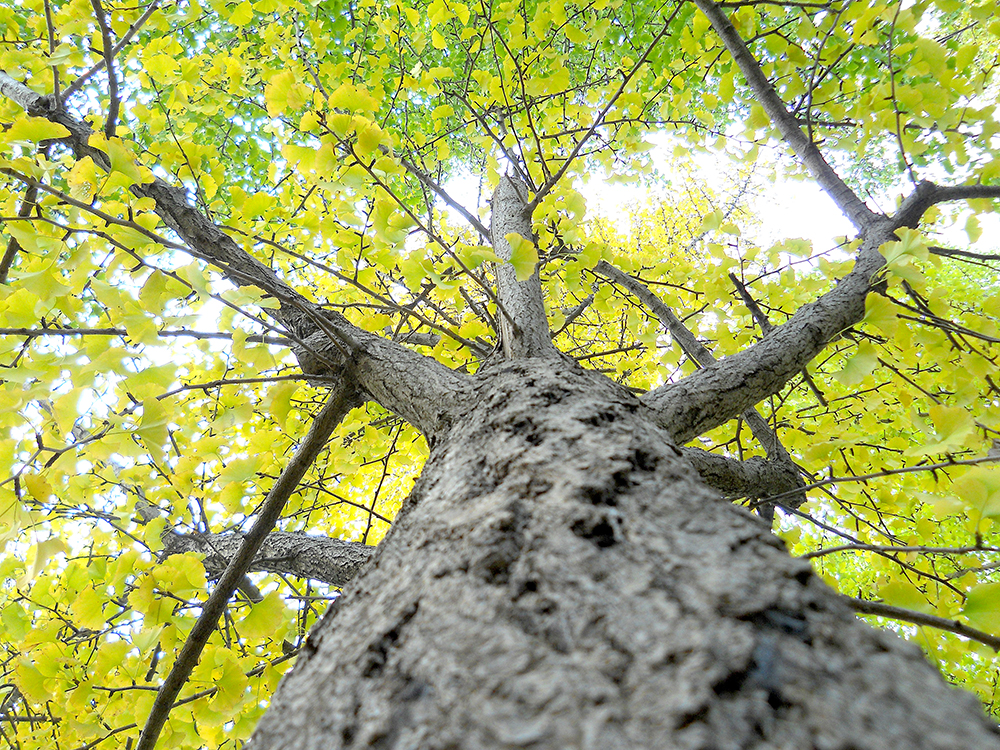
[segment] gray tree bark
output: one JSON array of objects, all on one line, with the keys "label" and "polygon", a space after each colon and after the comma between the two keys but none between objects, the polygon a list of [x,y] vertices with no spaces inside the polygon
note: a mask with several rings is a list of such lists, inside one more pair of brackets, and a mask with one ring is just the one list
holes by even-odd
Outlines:
[{"label": "gray tree bark", "polygon": [[435,447],[419,482],[373,561],[314,630],[249,745],[253,750],[355,748],[942,748],[999,748],[1000,737],[971,696],[948,686],[915,647],[860,623],[804,562],[789,557],[764,523],[707,490],[649,408],[610,381],[560,358],[532,358],[502,363],[475,377],[474,396]]}]

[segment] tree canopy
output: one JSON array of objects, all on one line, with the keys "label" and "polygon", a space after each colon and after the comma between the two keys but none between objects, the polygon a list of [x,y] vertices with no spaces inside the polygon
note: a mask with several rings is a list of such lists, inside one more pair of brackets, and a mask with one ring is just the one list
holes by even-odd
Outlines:
[{"label": "tree canopy", "polygon": [[[1000,469],[991,462],[1000,456],[1000,253],[995,238],[1000,173],[997,107],[1000,12],[995,2],[650,2],[535,0],[490,3],[154,0],[143,6],[75,0],[0,0],[0,193],[5,251],[0,266],[0,537],[6,546],[0,586],[0,740],[11,747],[131,748],[240,535],[248,532],[331,390],[343,387],[340,362],[374,371],[377,351],[410,352],[435,378],[476,371],[500,355],[501,329],[524,333],[495,279],[540,285],[554,347],[656,404],[663,388],[751,348],[863,263],[872,263],[863,313],[777,392],[717,419],[703,414],[676,434],[709,484],[770,518],[778,535],[860,611],[918,643],[947,676],[997,711],[1000,637]],[[163,734],[163,747],[236,747],[248,737],[315,621],[345,581],[303,564],[293,546],[258,557],[180,691]],[[367,383],[344,396],[341,422],[290,489],[277,527],[291,545],[326,539],[378,545],[426,460],[435,414]],[[758,218],[773,178],[817,181],[860,234],[820,248]],[[490,234],[503,182],[524,194],[529,224]],[[624,218],[601,208],[619,183],[644,196]],[[737,463],[752,468],[795,467],[780,493],[772,475],[729,474]],[[400,373],[400,388],[420,394],[420,378]],[[881,236],[879,258],[858,249]]]}]

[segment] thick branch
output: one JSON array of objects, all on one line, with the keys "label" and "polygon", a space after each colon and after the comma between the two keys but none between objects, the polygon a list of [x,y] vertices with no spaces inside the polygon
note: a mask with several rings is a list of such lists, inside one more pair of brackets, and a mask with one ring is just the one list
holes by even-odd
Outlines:
[{"label": "thick branch", "polygon": [[683,454],[692,464],[706,485],[726,495],[756,498],[765,498],[769,495],[781,492],[795,492],[801,488],[802,482],[797,469],[791,462],[782,463],[757,456],[741,461],[697,448],[688,446],[681,448]]},{"label": "thick branch", "polygon": [[756,98],[788,144],[818,182],[844,213],[859,229],[865,230],[879,223],[882,217],[871,211],[828,164],[817,147],[802,130],[772,86],[735,28],[716,3],[709,0],[694,0],[695,4],[706,16],[739,67]]},{"label": "thick branch", "polygon": [[[207,217],[189,204],[184,190],[155,177],[152,183],[132,186],[133,194],[154,199],[156,213],[186,244],[191,254],[214,265],[231,281],[241,286],[254,285],[277,299],[281,307],[271,313],[306,346],[293,344],[292,349],[307,374],[342,373],[346,368],[356,377],[364,391],[386,408],[402,417],[430,437],[447,426],[456,393],[462,390],[468,379],[430,358],[354,326],[341,315],[324,309],[309,300],[276,276],[273,270],[251,256]],[[91,128],[54,104],[50,97],[42,97],[0,70],[0,92],[17,102],[32,115],[42,116],[67,128],[71,135],[65,139],[78,159],[88,156],[102,169],[110,170],[110,160],[104,152],[90,145]]]},{"label": "thick branch", "polygon": [[313,422],[307,435],[269,492],[252,527],[243,539],[238,553],[232,558],[207,601],[159,691],[135,750],[152,750],[176,697],[196,665],[203,649],[230,599],[255,558],[259,549],[277,521],[286,502],[336,427],[358,402],[352,388],[345,382],[332,390],[328,401]]},{"label": "thick branch", "polygon": [[974,185],[942,186],[923,180],[903,202],[893,218],[893,228],[908,227],[915,228],[926,211],[934,205],[944,202],[981,199],[1000,199],[1000,186],[978,184]]},{"label": "thick branch", "polygon": [[[507,359],[554,355],[556,351],[551,342],[551,335],[548,327],[537,266],[532,276],[523,281],[518,281],[514,267],[509,262],[495,263],[498,299],[507,315],[500,315],[501,341]],[[512,233],[534,242],[530,215],[525,210],[527,203],[527,189],[505,174],[501,180],[492,198],[491,235],[494,252],[504,261],[511,261],[513,250],[506,237]]]},{"label": "thick branch", "polygon": [[642,397],[645,403],[659,412],[660,424],[671,431],[678,442],[683,443],[735,417],[762,400],[777,393],[831,341],[845,330],[861,321],[865,313],[865,301],[873,276],[885,263],[877,248],[892,238],[891,227],[884,222],[867,233],[854,268],[835,288],[812,303],[803,306],[783,325],[775,327],[769,335],[741,352],[725,358],[674,383],[667,383]]},{"label": "thick branch", "polygon": [[[803,485],[798,470],[772,428],[758,411],[751,405],[742,415],[754,436],[766,451],[772,476],[759,466],[740,469],[741,462],[712,454],[704,471],[695,464],[706,483],[724,492],[759,497],[776,494],[775,485],[787,486],[787,492]],[[670,308],[643,284],[605,261],[600,261],[594,270],[632,292],[653,312],[686,354],[705,369],[716,365],[716,359],[673,312]],[[806,496],[802,495],[789,500],[789,504],[796,507],[806,501]],[[773,518],[773,505],[761,510],[766,517]],[[716,459],[723,459],[735,465],[724,465]]]},{"label": "thick branch", "polygon": [[[272,531],[265,539],[247,568],[247,572],[263,572],[282,573],[324,582],[341,588],[352,579],[371,555],[375,548],[361,543],[291,532]],[[236,532],[217,534],[179,534],[171,532],[164,536],[164,549],[169,555],[192,551],[205,555],[203,562],[206,571],[212,574],[221,574],[239,551],[245,536]]]}]

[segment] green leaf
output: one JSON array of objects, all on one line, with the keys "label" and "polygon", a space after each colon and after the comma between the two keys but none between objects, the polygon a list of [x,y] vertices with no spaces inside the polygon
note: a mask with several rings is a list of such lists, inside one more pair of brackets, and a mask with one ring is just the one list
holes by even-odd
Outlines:
[{"label": "green leaf", "polygon": [[724,216],[722,210],[715,210],[705,215],[702,220],[701,228],[701,232],[711,232],[719,229]]},{"label": "green leaf", "polygon": [[272,591],[266,595],[263,600],[254,604],[249,612],[239,625],[239,631],[242,636],[253,640],[267,636],[274,637],[280,626],[284,624],[288,616],[288,612],[282,599],[277,593]]}]

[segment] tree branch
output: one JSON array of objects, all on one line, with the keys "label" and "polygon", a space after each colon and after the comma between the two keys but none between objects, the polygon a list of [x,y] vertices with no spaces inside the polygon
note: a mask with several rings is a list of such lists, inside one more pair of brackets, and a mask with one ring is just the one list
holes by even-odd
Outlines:
[{"label": "tree branch", "polygon": [[[730,272],[729,276],[742,300],[761,329],[762,335],[766,336],[774,327],[770,322],[766,315],[750,294],[745,285],[738,279],[734,273]],[[816,385],[807,369],[803,368],[801,373],[805,382],[822,406],[827,407],[827,402],[823,394]]]},{"label": "tree branch", "polygon": [[927,249],[933,254],[945,257],[956,257],[978,262],[995,261],[1000,261],[1000,254],[979,254],[974,252],[954,249],[937,246],[931,246]]},{"label": "tree branch", "polygon": [[[153,0],[144,12],[129,28],[112,50],[111,55],[112,59],[117,56],[155,11],[161,0]],[[105,66],[107,57],[105,56],[72,83],[61,95],[55,92],[58,101],[64,102],[74,93],[80,89],[88,80]]]},{"label": "tree branch", "polygon": [[[346,585],[369,559],[375,548],[361,543],[291,532],[271,531],[264,540],[247,568],[247,572],[262,572],[283,573],[324,582],[339,587]],[[170,531],[163,536],[164,550],[169,554],[196,552],[204,555],[203,565],[210,574],[221,574],[237,555],[244,540],[243,535],[235,532],[216,534],[181,534]]]},{"label": "tree branch", "polygon": [[812,303],[804,305],[785,323],[775,327],[769,335],[741,352],[729,356],[674,383],[666,383],[643,396],[642,401],[660,413],[660,424],[672,430],[676,441],[683,443],[735,417],[762,400],[779,392],[790,379],[796,375],[832,340],[864,318],[865,302],[873,276],[884,266],[884,259],[877,249],[885,242],[893,239],[891,226],[884,221],[867,231],[852,271],[831,290]]},{"label": "tree branch", "polygon": [[246,573],[265,539],[276,523],[286,502],[337,426],[351,409],[359,403],[353,389],[345,380],[333,388],[326,404],[314,420],[308,433],[264,500],[253,526],[243,539],[239,552],[230,561],[212,593],[202,608],[201,614],[184,643],[169,673],[160,688],[135,750],[152,750],[176,697],[196,665],[203,649],[234,592]]},{"label": "tree branch", "polygon": [[[555,174],[550,177],[539,189],[532,200],[526,205],[526,211],[529,215],[552,189],[558,184],[583,147],[601,124],[607,114],[619,98],[631,80],[645,63],[657,45],[670,30],[670,25],[683,5],[678,3],[674,11],[668,19],[664,22],[663,27],[647,47],[639,59],[624,77],[621,83],[599,112],[585,134],[581,137]],[[539,156],[544,164],[544,158],[539,147]]]},{"label": "tree branch", "polygon": [[881,603],[864,600],[838,594],[837,599],[858,613],[874,615],[922,626],[926,626],[950,632],[955,634],[984,644],[1000,652],[1000,637],[973,628],[958,621],[914,611]]},{"label": "tree branch", "polygon": [[399,161],[403,167],[443,200],[449,206],[462,215],[471,226],[486,240],[490,238],[489,231],[479,219],[451,197],[443,188],[421,169],[404,157],[400,157]]},{"label": "tree branch", "polygon": [[781,134],[783,138],[822,187],[859,230],[865,230],[879,223],[882,217],[872,212],[828,164],[817,147],[800,128],[795,118],[787,109],[735,28],[716,3],[709,0],[694,0],[695,5],[704,13],[739,67],[758,101]]},{"label": "tree branch", "polygon": [[108,26],[106,15],[100,0],[91,0],[96,20],[102,36],[103,55],[108,78],[109,109],[106,118],[104,131],[107,138],[111,139],[115,136],[120,105],[117,76],[114,67],[114,53],[111,36],[111,32]]},{"label": "tree branch", "polygon": [[743,461],[694,447],[686,446],[680,449],[682,453],[692,464],[705,484],[725,495],[763,499],[774,493],[777,488],[781,487],[781,492],[801,493],[802,481],[797,468],[791,462],[785,463],[755,456]]},{"label": "tree branch", "polygon": [[926,211],[931,207],[939,203],[963,200],[988,199],[1000,199],[1000,186],[978,184],[974,185],[942,186],[923,180],[902,203],[899,209],[892,218],[893,229],[904,227],[915,228]]},{"label": "tree branch", "polygon": [[[711,453],[712,463],[705,465],[705,473],[698,469],[706,483],[724,492],[745,494],[754,497],[763,497],[777,493],[766,489],[771,482],[789,487],[781,493],[791,493],[805,485],[800,478],[798,468],[780,442],[775,432],[759,412],[752,406],[741,414],[754,436],[765,450],[774,476],[769,475],[760,466],[737,468],[742,463],[729,458],[736,466],[725,466],[714,459],[725,458]],[[716,365],[715,358],[662,300],[655,295],[642,283],[603,260],[593,270],[627,289],[640,299],[657,317],[689,357],[705,369]],[[758,505],[759,514],[773,521],[773,504]],[[806,495],[791,497],[788,504],[796,507],[806,501]]]},{"label": "tree branch", "polygon": [[[0,284],[6,284],[10,269],[21,247],[16,238],[12,235],[9,240],[3,256],[0,260]],[[33,185],[28,185],[25,191],[25,194],[18,209],[17,218],[27,218],[36,204],[37,196],[37,187]]]}]

